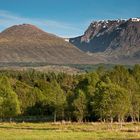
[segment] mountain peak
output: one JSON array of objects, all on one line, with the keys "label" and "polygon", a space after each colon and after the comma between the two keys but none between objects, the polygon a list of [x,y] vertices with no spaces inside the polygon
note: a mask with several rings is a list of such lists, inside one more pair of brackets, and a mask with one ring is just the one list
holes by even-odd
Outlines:
[{"label": "mountain peak", "polygon": [[107,24],[117,22],[118,23],[127,21],[127,19],[111,19],[113,20],[109,19],[111,20],[96,20],[98,21],[94,20],[93,20],[91,24]]},{"label": "mountain peak", "polygon": [[126,22],[140,22],[140,18],[131,18],[127,19],[121,19],[107,20],[101,20],[95,21],[94,19],[90,25],[90,27],[95,27],[100,26],[104,28],[106,27],[104,26],[109,26],[114,24],[118,25],[123,23]]},{"label": "mountain peak", "polygon": [[140,18],[130,18],[129,21],[136,22],[140,22]]},{"label": "mountain peak", "polygon": [[18,36],[16,37],[20,36],[24,37],[25,36],[40,35],[46,33],[37,27],[33,25],[29,24],[22,24],[20,25],[15,25],[13,26],[8,28],[2,32],[1,31],[1,35],[5,35],[8,36],[6,35],[11,36]]},{"label": "mountain peak", "polygon": [[105,20],[93,21],[85,32],[81,39],[81,42],[85,42],[88,43],[91,39],[95,37],[99,37],[99,36],[104,34],[105,33],[110,31],[122,24],[126,22],[128,20],[122,19],[118,19],[116,20]]},{"label": "mountain peak", "polygon": [[31,28],[35,30],[41,30],[39,28],[34,25],[25,23],[22,24],[16,25],[15,25],[8,28],[5,30],[16,28],[18,29],[19,27],[19,29],[24,28]]},{"label": "mountain peak", "polygon": [[[128,19],[123,19],[111,20],[107,20],[93,21],[85,32],[81,39],[81,42],[84,42],[89,43],[89,40],[93,39],[94,37],[98,37],[107,33],[109,33],[115,30],[116,32],[117,30],[117,33],[122,30],[122,29],[131,27],[132,26],[136,26],[138,27],[140,22],[140,18],[132,18]],[[138,25],[133,25],[136,24]]]}]

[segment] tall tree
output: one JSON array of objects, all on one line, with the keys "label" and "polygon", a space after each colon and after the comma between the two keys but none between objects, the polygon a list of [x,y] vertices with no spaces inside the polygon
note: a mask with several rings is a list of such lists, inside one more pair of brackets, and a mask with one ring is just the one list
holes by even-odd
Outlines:
[{"label": "tall tree", "polygon": [[97,89],[95,93],[93,105],[93,109],[95,109],[95,110],[102,120],[103,118],[108,119],[112,122],[113,122],[113,118],[118,117],[118,118],[119,121],[123,121],[125,116],[128,112],[128,110],[130,106],[129,94],[128,94],[127,90],[126,90],[118,85],[111,83],[111,82],[108,77],[107,80],[109,82],[102,82],[102,81],[97,84]]},{"label": "tall tree", "polygon": [[86,101],[86,97],[83,91],[82,90],[78,90],[77,94],[76,92],[76,97],[73,102],[74,112],[76,118],[78,122],[82,122],[84,117],[86,114],[86,108],[87,110],[86,106],[87,102]]},{"label": "tall tree", "polygon": [[0,80],[0,110],[1,114],[0,112],[1,117],[12,117],[18,115],[20,112],[20,108],[18,98],[15,92],[13,91],[8,78],[6,77],[2,77]]}]

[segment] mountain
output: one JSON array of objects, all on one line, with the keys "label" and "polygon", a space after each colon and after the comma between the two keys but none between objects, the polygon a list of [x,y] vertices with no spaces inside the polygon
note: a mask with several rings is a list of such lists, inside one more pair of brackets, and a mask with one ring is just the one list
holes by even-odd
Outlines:
[{"label": "mountain", "polygon": [[101,53],[106,56],[107,60],[108,58],[109,63],[135,63],[140,63],[140,18],[131,18],[127,20],[115,20],[97,21],[93,21],[83,35],[75,38],[71,38],[70,37],[69,42],[76,46],[83,51],[93,53]]},{"label": "mountain", "polygon": [[88,28],[83,35],[75,38],[61,38],[55,35],[45,32],[37,27],[33,25],[28,24],[16,25],[6,29],[0,33],[0,65],[6,63],[9,65],[13,63],[19,64],[24,63],[30,63],[61,64],[89,64],[108,63],[131,64],[140,63],[140,18],[132,18],[127,20],[118,20],[96,21],[92,22]]},{"label": "mountain", "polygon": [[25,63],[44,62],[50,64],[84,64],[97,63],[102,62],[97,57],[92,56],[92,57],[86,54],[68,42],[67,43],[64,39],[46,32],[45,32],[33,25],[28,24],[24,24],[22,25],[16,25],[9,28],[0,33],[0,62],[3,63]]}]

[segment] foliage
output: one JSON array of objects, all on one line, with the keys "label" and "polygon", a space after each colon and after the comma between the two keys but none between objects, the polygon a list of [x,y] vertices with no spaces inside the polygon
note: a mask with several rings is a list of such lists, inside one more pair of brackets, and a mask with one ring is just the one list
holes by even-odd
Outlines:
[{"label": "foliage", "polygon": [[9,118],[17,116],[44,116],[50,118],[51,121],[63,120],[78,121],[97,121],[101,120],[108,121],[139,121],[140,113],[140,65],[136,65],[130,69],[125,67],[121,65],[116,65],[115,67],[109,70],[101,66],[95,71],[91,72],[83,73],[75,75],[71,75],[64,73],[50,73],[38,72],[34,70],[25,71],[21,71],[1,70],[0,73],[0,118]]}]

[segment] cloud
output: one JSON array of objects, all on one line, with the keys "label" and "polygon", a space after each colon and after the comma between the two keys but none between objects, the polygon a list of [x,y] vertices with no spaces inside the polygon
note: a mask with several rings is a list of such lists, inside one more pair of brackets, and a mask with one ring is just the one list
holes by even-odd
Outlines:
[{"label": "cloud", "polygon": [[82,30],[76,27],[74,27],[74,25],[66,23],[53,20],[41,19],[37,18],[33,18],[23,17],[19,15],[12,13],[8,11],[2,10],[0,10],[0,30],[4,30],[4,29],[13,25],[27,23],[35,25],[43,29],[48,32],[53,33],[60,36],[66,37],[73,36],[71,35],[78,36],[76,35],[81,34]]}]

